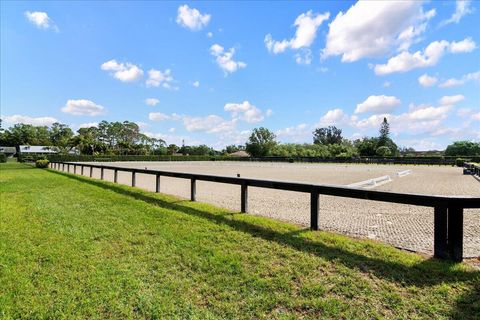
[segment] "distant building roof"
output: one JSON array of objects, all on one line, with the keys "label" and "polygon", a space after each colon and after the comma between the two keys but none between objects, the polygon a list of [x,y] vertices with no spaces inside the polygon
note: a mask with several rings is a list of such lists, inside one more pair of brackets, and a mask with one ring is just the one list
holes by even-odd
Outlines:
[{"label": "distant building roof", "polygon": [[0,146],[0,153],[4,153],[15,154],[16,152],[16,148],[14,147],[6,147]]},{"label": "distant building roof", "polygon": [[236,157],[250,157],[249,153],[245,152],[247,151],[240,150],[229,154],[229,156]]},{"label": "distant building roof", "polygon": [[22,153],[58,153],[53,146],[34,146],[24,145],[20,145],[19,148],[19,152]]}]

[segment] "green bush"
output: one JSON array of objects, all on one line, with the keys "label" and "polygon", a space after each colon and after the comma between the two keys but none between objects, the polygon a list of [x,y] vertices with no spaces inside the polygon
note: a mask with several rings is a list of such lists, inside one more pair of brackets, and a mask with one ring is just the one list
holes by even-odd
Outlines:
[{"label": "green bush", "polygon": [[467,162],[467,159],[461,158],[457,158],[455,161],[455,165],[458,167],[463,167],[465,162],[466,160]]},{"label": "green bush", "polygon": [[0,163],[5,163],[7,162],[7,158],[5,154],[4,153],[0,153]]},{"label": "green bush", "polygon": [[49,160],[43,159],[39,159],[41,160],[36,160],[35,164],[37,168],[48,168],[49,162]]}]

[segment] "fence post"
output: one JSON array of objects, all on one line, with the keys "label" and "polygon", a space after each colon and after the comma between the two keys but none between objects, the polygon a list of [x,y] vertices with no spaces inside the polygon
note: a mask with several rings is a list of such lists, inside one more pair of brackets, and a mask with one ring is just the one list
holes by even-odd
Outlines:
[{"label": "fence post", "polygon": [[463,259],[463,208],[457,205],[448,207],[448,247],[450,255],[450,259],[457,262],[461,262]]},{"label": "fence post", "polygon": [[102,166],[101,171],[101,180],[105,179],[104,178],[104,169]]},{"label": "fence post", "polygon": [[191,201],[196,201],[196,179],[192,178],[191,181]]},{"label": "fence post", "polygon": [[131,186],[134,187],[135,187],[136,183],[136,175],[135,171],[132,171],[132,179]]},{"label": "fence post", "polygon": [[84,173],[84,165],[81,165],[81,174],[83,177]]},{"label": "fence post", "polygon": [[319,195],[318,191],[314,188],[311,192],[310,197],[310,208],[311,212],[310,217],[310,229],[313,230],[318,230],[319,228],[318,224],[319,208]]},{"label": "fence post", "polygon": [[246,182],[243,182],[241,185],[241,211],[242,213],[246,213],[248,210],[248,186]]},{"label": "fence post", "polygon": [[160,192],[160,174],[156,174],[156,181],[155,192],[158,193]]},{"label": "fence post", "polygon": [[118,170],[116,169],[114,169],[114,183],[117,183],[118,181]]},{"label": "fence post", "polygon": [[76,166],[74,163],[73,167],[74,171],[74,174],[76,174]]},{"label": "fence post", "polygon": [[62,163],[62,171],[65,171],[65,163]]},{"label": "fence post", "polygon": [[442,259],[449,259],[448,242],[447,228],[448,222],[448,212],[446,204],[441,206],[436,206],[434,209],[434,257]]},{"label": "fence post", "polygon": [[67,172],[70,173],[70,164],[67,164]]},{"label": "fence post", "polygon": [[91,165],[90,168],[89,177],[92,178],[93,172],[93,168]]}]

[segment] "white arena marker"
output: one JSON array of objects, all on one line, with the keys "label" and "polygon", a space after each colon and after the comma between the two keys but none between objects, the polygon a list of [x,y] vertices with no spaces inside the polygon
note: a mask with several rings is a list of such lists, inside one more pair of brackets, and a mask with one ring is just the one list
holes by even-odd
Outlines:
[{"label": "white arena marker", "polygon": [[364,188],[372,188],[389,182],[393,180],[391,178],[388,174],[384,176],[379,177],[372,179],[370,179],[363,181],[347,185],[347,186],[351,187]]},{"label": "white arena marker", "polygon": [[402,177],[412,173],[412,171],[410,170],[403,170],[405,171],[401,171],[397,173],[397,177]]}]

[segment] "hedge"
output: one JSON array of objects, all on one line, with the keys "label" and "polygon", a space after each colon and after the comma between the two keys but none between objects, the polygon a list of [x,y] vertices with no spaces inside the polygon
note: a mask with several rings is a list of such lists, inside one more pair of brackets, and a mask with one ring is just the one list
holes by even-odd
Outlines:
[{"label": "hedge", "polygon": [[[249,161],[272,162],[303,162],[320,163],[324,162],[335,163],[395,164],[432,165],[458,165],[457,157],[380,157],[332,157],[328,158],[312,157],[280,157],[244,158],[225,156],[193,156],[149,155],[103,155],[99,156],[85,155],[68,155],[50,154],[48,155],[26,155],[28,156],[19,155],[19,162],[25,162],[29,161],[33,162],[39,159],[47,159],[51,161],[66,162],[90,162],[94,161],[99,162],[124,161]],[[480,156],[475,157],[468,157],[468,161],[480,162]]]}]

